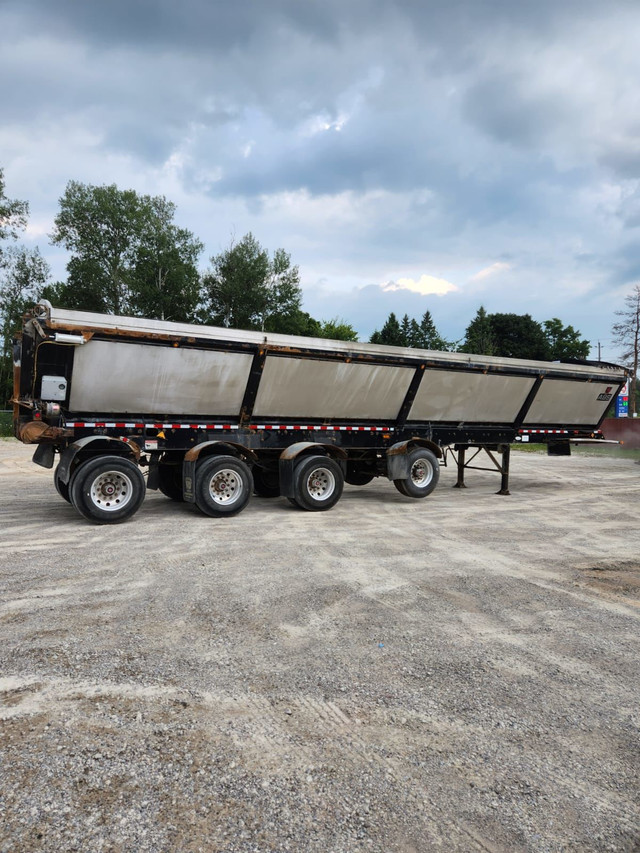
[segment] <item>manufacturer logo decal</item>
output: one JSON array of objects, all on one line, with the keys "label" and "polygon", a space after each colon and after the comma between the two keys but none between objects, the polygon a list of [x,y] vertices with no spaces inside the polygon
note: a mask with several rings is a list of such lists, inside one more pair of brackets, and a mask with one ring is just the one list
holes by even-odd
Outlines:
[{"label": "manufacturer logo decal", "polygon": [[609,386],[604,393],[599,394],[597,398],[598,401],[607,402],[611,400],[612,396],[612,388],[613,387]]}]

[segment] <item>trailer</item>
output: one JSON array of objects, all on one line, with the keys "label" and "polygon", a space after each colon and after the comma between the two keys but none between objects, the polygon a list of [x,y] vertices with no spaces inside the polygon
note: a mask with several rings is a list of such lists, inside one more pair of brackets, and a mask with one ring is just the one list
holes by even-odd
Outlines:
[{"label": "trailer", "polygon": [[543,441],[553,454],[567,454],[573,442],[600,439],[599,425],[627,378],[623,367],[597,362],[563,363],[513,359],[289,336],[65,310],[43,301],[25,315],[22,331],[14,340],[14,435],[23,442],[36,444],[34,463],[54,469],[54,484],[59,494],[90,522],[115,523],[128,519],[139,509],[147,489],[158,489],[172,500],[193,503],[208,517],[232,516],[245,508],[253,495],[286,498],[297,507],[311,511],[329,510],[340,498],[345,483],[361,486],[384,476],[407,498],[424,498],[435,490],[441,465],[453,458],[458,470],[457,487],[464,487],[465,473],[481,453],[501,476],[500,494],[508,494],[510,447],[518,442]]}]

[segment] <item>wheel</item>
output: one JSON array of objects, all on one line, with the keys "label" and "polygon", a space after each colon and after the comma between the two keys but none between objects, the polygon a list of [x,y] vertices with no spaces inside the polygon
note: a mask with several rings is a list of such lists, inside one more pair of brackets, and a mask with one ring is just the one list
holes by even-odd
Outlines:
[{"label": "wheel", "polygon": [[182,477],[182,465],[164,462],[160,462],[158,466],[159,476],[158,488],[165,496],[174,501],[179,502],[184,501]]},{"label": "wheel", "polygon": [[278,472],[256,466],[252,469],[254,484],[254,491],[256,495],[268,498],[280,496],[280,491],[279,476]]},{"label": "wheel", "polygon": [[69,493],[70,483],[65,483],[60,480],[58,475],[59,465],[57,465],[53,475],[54,483],[56,490],[61,497],[67,502],[71,503],[71,499]]},{"label": "wheel", "polygon": [[85,462],[75,471],[70,485],[69,494],[72,505],[88,520],[103,524],[123,522],[135,514],[141,505],[145,495],[145,483],[141,472],[137,465],[124,457],[110,456],[101,456]]},{"label": "wheel", "polygon": [[408,454],[409,476],[404,479],[394,480],[394,486],[404,495],[414,498],[423,498],[429,495],[435,488],[438,482],[440,473],[438,460],[431,450],[423,448],[417,448]]},{"label": "wheel", "polygon": [[253,489],[253,478],[250,468],[241,460],[232,456],[212,456],[204,459],[196,468],[195,487],[195,503],[202,512],[212,517],[229,516],[234,515],[242,511],[250,500]]},{"label": "wheel", "polygon": [[343,491],[344,479],[341,468],[337,462],[329,457],[319,456],[313,456],[302,459],[295,468],[294,479],[295,501],[301,508],[311,511],[321,511],[330,509],[337,503]]}]

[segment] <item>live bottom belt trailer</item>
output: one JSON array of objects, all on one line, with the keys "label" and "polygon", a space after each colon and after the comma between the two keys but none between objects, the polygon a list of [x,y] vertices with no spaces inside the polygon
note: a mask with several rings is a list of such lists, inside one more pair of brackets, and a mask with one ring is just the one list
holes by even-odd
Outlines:
[{"label": "live bottom belt trailer", "polygon": [[[443,450],[457,453],[458,485],[463,485],[466,450],[486,450],[502,475],[501,493],[508,493],[509,445],[532,439],[549,443],[549,452],[568,453],[570,441],[595,437],[607,409],[626,381],[623,368],[601,363],[550,363],[277,335],[55,309],[44,301],[28,313],[14,347],[14,433],[22,442],[38,444],[33,461],[50,468],[60,456],[53,478],[59,494],[89,520],[100,523],[122,522],[137,512],[147,489],[159,489],[172,500],[193,502],[208,516],[232,515],[243,510],[252,495],[283,496],[305,510],[329,510],[340,498],[344,482],[362,486],[378,476],[388,477],[405,496],[423,499],[436,487]],[[146,487],[141,468],[148,470]]]}]

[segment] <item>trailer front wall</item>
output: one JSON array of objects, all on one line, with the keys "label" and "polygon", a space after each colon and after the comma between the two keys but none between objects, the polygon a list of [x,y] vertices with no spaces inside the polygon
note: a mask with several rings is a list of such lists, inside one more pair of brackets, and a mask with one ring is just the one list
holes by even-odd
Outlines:
[{"label": "trailer front wall", "polygon": [[70,401],[70,410],[77,412],[95,412],[114,413],[145,412],[170,415],[208,415],[215,413],[222,415],[237,415],[240,410],[252,362],[251,354],[140,344],[93,340],[75,349]]}]

